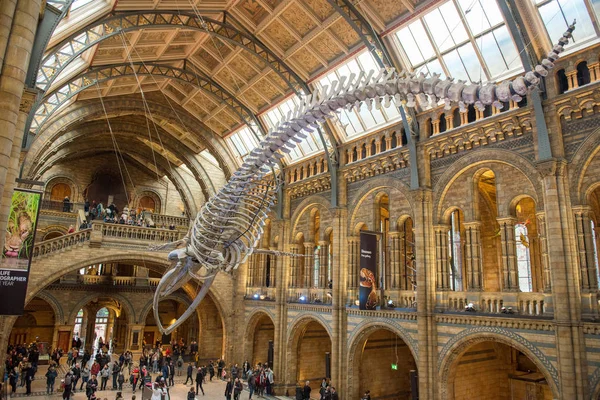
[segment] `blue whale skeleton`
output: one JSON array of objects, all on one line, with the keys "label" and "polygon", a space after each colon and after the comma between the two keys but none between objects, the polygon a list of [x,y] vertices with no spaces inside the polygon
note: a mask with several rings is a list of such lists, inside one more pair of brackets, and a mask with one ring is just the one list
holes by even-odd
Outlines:
[{"label": "blue whale skeleton", "polygon": [[[482,111],[489,105],[501,109],[505,103],[511,100],[518,102],[539,85],[541,78],[546,77],[573,34],[574,21],[544,59],[532,70],[512,80],[496,84],[468,83],[451,79],[440,79],[440,74],[402,76],[392,69],[351,74],[303,98],[301,102],[279,125],[275,127],[245,159],[243,163],[221,190],[204,204],[186,236],[182,240],[150,248],[156,250],[175,248],[168,256],[169,261],[175,262],[174,267],[167,271],[157,286],[153,303],[154,315],[157,325],[163,334],[169,334],[191,316],[208,292],[218,272],[231,273],[247,260],[252,253],[264,253],[280,256],[300,256],[296,254],[258,249],[257,245],[263,233],[267,215],[274,203],[277,191],[282,182],[280,169],[276,175],[274,168],[279,160],[306,137],[306,132],[311,132],[327,119],[332,118],[338,110],[364,106],[380,108],[383,104],[387,108],[394,99],[396,105],[402,104],[413,109],[417,102],[424,105],[428,103],[435,107],[442,99],[447,110],[457,104],[463,113],[469,104]],[[175,322],[166,328],[162,326],[158,311],[158,303],[193,279],[204,283],[189,307]]]}]

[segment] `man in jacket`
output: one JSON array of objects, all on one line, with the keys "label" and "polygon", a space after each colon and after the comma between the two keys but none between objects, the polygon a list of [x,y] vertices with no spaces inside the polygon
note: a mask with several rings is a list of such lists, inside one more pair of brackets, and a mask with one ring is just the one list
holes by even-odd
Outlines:
[{"label": "man in jacket", "polygon": [[56,378],[58,374],[55,367],[51,365],[45,375],[47,379],[46,385],[47,383],[47,394],[53,394],[55,382]]},{"label": "man in jacket", "polygon": [[202,368],[198,368],[196,375],[196,393],[200,393],[198,389],[200,389],[200,392],[201,390],[204,397],[203,382],[204,379],[203,374],[203,370]]},{"label": "man in jacket", "polygon": [[227,400],[231,400],[232,399],[233,389],[234,386],[232,380],[231,382],[231,378],[227,378],[227,382],[225,392],[225,397]]},{"label": "man in jacket", "polygon": [[121,368],[120,367],[118,361],[114,361],[112,369],[113,383],[113,390],[116,390],[117,388],[117,379]]},{"label": "man in jacket", "polygon": [[78,382],[81,377],[81,369],[79,364],[77,362],[73,368],[72,367],[73,377],[73,382],[72,389],[73,393],[76,392],[77,387],[76,387]]},{"label": "man in jacket", "polygon": [[185,385],[187,385],[189,379],[190,381],[191,379],[191,383],[193,386],[193,378],[192,376],[193,368],[191,363],[189,363],[187,369],[187,375],[186,380],[184,384]]},{"label": "man in jacket", "polygon": [[100,373],[101,381],[101,389],[99,390],[103,391],[106,390],[107,383],[109,378],[110,372],[108,365],[105,365],[103,369],[102,369]]},{"label": "man in jacket", "polygon": [[331,400],[339,400],[339,396],[336,391],[335,387],[331,387]]},{"label": "man in jacket", "polygon": [[304,386],[303,389],[303,400],[310,400],[311,387],[309,385],[310,381],[306,381]]}]

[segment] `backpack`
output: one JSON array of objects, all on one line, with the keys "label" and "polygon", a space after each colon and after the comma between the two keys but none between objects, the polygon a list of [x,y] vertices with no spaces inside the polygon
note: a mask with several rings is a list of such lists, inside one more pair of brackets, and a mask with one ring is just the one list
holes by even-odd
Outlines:
[{"label": "backpack", "polygon": [[180,367],[182,367],[182,360],[178,360],[177,362],[177,366]]},{"label": "backpack", "polygon": [[64,382],[66,386],[68,386],[72,384],[72,380],[70,375],[67,375]]}]

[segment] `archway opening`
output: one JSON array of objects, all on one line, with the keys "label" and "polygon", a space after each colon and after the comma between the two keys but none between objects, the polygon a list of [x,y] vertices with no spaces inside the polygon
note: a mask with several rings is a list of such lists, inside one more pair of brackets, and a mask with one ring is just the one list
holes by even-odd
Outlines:
[{"label": "archway opening", "polygon": [[332,345],[330,337],[326,329],[319,323],[315,321],[311,321],[305,325],[300,335],[296,351],[297,352],[296,363],[296,381],[303,384],[308,380],[313,391],[317,394],[321,380],[325,377],[329,378],[331,374],[330,368],[331,364],[331,351]]},{"label": "archway opening", "polygon": [[[553,399],[552,391],[543,374],[532,360],[518,350],[506,344],[490,341],[484,341],[470,346],[456,359],[451,367],[448,384],[448,399],[461,400],[481,399],[500,400],[526,399],[547,400]],[[473,381],[473,371],[477,371],[477,380]],[[485,382],[485,384],[477,384],[477,382]]]},{"label": "archway opening", "polygon": [[[172,333],[167,335],[161,333],[154,317],[154,313],[151,310],[146,317],[143,338],[143,343],[146,348],[154,348],[162,345],[164,349],[181,340],[187,345],[198,336],[198,315],[195,313]],[[179,300],[170,299],[159,302],[158,311],[161,323],[165,327],[172,325],[187,309],[188,305]]]},{"label": "archway opening", "polygon": [[[56,317],[54,310],[48,302],[40,298],[36,297],[25,306],[24,314],[18,317],[14,324],[9,337],[9,345],[22,345],[37,342],[39,346],[50,348],[52,344],[53,340]],[[45,354],[42,350],[39,354]]]},{"label": "archway opening", "polygon": [[96,172],[93,177],[91,182],[86,189],[84,193],[85,197],[86,198],[97,203],[102,203],[106,207],[113,203],[121,210],[127,203],[127,195],[122,180],[119,175],[111,171],[100,170]]},{"label": "archway opening", "polygon": [[416,380],[416,362],[407,344],[395,333],[387,329],[377,329],[371,333],[357,346],[355,360],[359,366],[355,370],[355,384],[358,389],[353,398],[359,398],[369,389],[372,399],[412,399],[411,384],[411,374]]},{"label": "archway opening", "polygon": [[146,210],[151,212],[155,212],[157,209],[155,200],[151,197],[146,195],[140,198],[137,207],[137,209],[142,210]]},{"label": "archway opening", "polygon": [[44,241],[54,239],[60,237],[64,235],[65,234],[59,231],[54,231],[48,233],[43,236],[42,241]]},{"label": "archway opening", "polygon": [[253,329],[249,334],[246,342],[252,347],[248,353],[249,355],[247,360],[252,367],[260,363],[262,364],[267,363],[272,368],[273,364],[274,338],[275,328],[272,320],[268,315],[264,314],[259,317]]}]

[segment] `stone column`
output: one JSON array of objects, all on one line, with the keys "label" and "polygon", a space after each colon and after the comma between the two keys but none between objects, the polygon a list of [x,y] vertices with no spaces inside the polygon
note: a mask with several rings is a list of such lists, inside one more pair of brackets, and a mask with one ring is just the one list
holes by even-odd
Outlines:
[{"label": "stone column", "polygon": [[565,73],[568,83],[568,90],[570,90],[575,89],[579,87],[577,76],[577,71],[576,69]]},{"label": "stone column", "polygon": [[389,276],[388,285],[390,289],[396,289],[400,288],[401,282],[401,275],[400,256],[401,252],[400,245],[400,232],[395,231],[388,233],[389,249]]},{"label": "stone column", "polygon": [[93,349],[95,330],[95,325],[96,317],[97,313],[100,308],[99,306],[93,306],[89,305],[84,308],[84,317],[82,323],[82,329],[85,324],[85,339],[84,348],[93,353]]},{"label": "stone column", "polygon": [[304,272],[303,287],[308,288],[312,287],[313,280],[314,258],[314,243],[310,242],[304,242]]},{"label": "stone column", "polygon": [[415,218],[414,223],[414,233],[416,253],[415,257],[417,288],[416,292],[417,308],[417,321],[419,357],[417,362],[419,385],[419,400],[434,400],[437,386],[435,384],[438,371],[436,367],[437,347],[437,336],[435,316],[434,311],[436,303],[436,275],[437,257],[435,252],[437,236],[433,226],[433,208],[432,191],[423,189],[412,191]]},{"label": "stone column", "polygon": [[464,223],[465,231],[465,258],[467,278],[467,290],[479,291],[482,290],[482,258],[481,235],[481,224],[478,220],[474,222]]},{"label": "stone column", "polygon": [[0,3],[0,69],[3,64],[7,46],[10,35],[12,24],[16,8],[17,0],[2,0]]},{"label": "stone column", "polygon": [[[347,230],[348,212],[344,206],[333,210],[334,216],[332,223],[333,231],[333,241],[330,245],[333,251],[333,259],[339,261],[332,264],[332,279],[333,283],[332,294],[332,351],[331,356],[332,366],[331,375],[333,382],[339,384],[340,394],[340,398],[349,399],[352,395],[345,390],[349,375],[347,369],[347,330],[346,293],[348,289],[348,275],[351,271],[347,264],[349,260],[347,253],[348,249],[348,234]],[[340,201],[343,205],[345,201],[345,181],[340,181]]]},{"label": "stone column", "polygon": [[538,169],[541,173],[544,192],[544,209],[546,217],[546,234],[548,242],[552,244],[548,249],[548,255],[552,266],[551,271],[558,363],[558,378],[561,384],[560,400],[588,398],[587,365],[587,355],[581,320],[581,308],[580,271],[577,265],[577,251],[575,225],[570,201],[569,186],[566,175],[566,160],[553,160],[539,164]]},{"label": "stone column", "polygon": [[[270,259],[270,278],[269,287],[275,287],[276,285],[277,280],[276,278],[277,274],[276,261],[276,257],[271,256]],[[277,247],[270,247],[270,250],[275,251],[277,251]]]},{"label": "stone column", "polygon": [[[294,288],[298,286],[298,267],[299,261],[302,258],[298,257],[290,257],[290,287]],[[290,252],[294,253],[298,253],[298,245],[294,244],[293,244],[289,246],[290,250]]]},{"label": "stone column", "polygon": [[329,247],[329,243],[326,241],[319,241],[319,277],[318,288],[327,288],[327,275],[328,265]]},{"label": "stone column", "polygon": [[436,270],[436,286],[437,290],[442,291],[450,290],[450,271],[448,259],[448,233],[451,227],[447,225],[437,225],[433,227],[434,231],[435,239]]},{"label": "stone column", "polygon": [[518,291],[519,287],[516,252],[515,229],[516,220],[512,217],[507,217],[505,218],[498,218],[497,221],[500,227],[502,260],[503,282],[503,291]]},{"label": "stone column", "polygon": [[591,226],[590,209],[586,207],[574,207],[575,219],[575,224],[577,235],[577,242],[581,280],[581,289],[585,292],[594,291],[598,290],[597,274],[594,257],[594,233]]},{"label": "stone column", "polygon": [[[14,184],[15,173],[9,173],[11,169],[17,167],[19,158],[23,132],[18,132],[19,113],[32,106],[23,108],[21,104],[24,90],[24,84],[30,60],[31,52],[41,10],[41,0],[17,1],[8,44],[5,53],[3,69],[0,78],[0,125],[0,191],[2,195],[0,202],[0,232],[5,232]],[[0,9],[4,7],[0,5]]]},{"label": "stone column", "polygon": [[541,265],[543,272],[543,282],[544,292],[548,293],[552,291],[551,278],[551,274],[550,265],[548,257],[548,246],[546,234],[546,228],[545,213],[536,213],[537,223],[538,235],[540,246],[540,255]]},{"label": "stone column", "polygon": [[349,280],[348,278],[349,287],[355,289],[358,287],[358,279],[359,257],[359,245],[360,239],[357,237],[349,237],[348,240],[348,252],[347,250],[349,273]]}]

